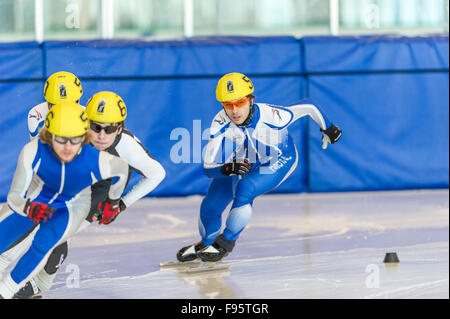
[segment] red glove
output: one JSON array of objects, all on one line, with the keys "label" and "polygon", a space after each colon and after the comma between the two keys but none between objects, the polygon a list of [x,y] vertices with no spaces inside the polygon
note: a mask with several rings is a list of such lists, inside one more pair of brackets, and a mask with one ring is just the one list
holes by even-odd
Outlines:
[{"label": "red glove", "polygon": [[115,220],[115,219],[120,212],[119,200],[112,200],[108,198],[106,200],[102,201],[98,204],[98,212],[96,215],[98,221],[99,219],[99,224],[108,224]]},{"label": "red glove", "polygon": [[23,211],[30,219],[36,223],[42,222],[46,222],[48,218],[52,218],[52,214],[57,210],[53,207],[43,203],[35,202],[31,202],[29,198],[26,203]]}]

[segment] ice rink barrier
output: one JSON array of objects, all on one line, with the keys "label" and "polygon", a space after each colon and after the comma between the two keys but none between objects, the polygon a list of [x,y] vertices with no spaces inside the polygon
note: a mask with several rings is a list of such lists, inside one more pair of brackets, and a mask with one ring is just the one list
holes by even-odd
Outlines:
[{"label": "ice rink barrier", "polygon": [[[373,36],[341,37],[208,37],[169,41],[107,40],[4,43],[0,43],[0,106],[3,112],[0,121],[0,200],[5,201],[21,147],[29,140],[27,132],[27,113],[31,107],[43,101],[44,80],[52,73],[63,70],[72,72],[80,78],[84,89],[80,104],[85,105],[89,97],[98,91],[111,90],[122,96],[128,107],[127,128],[133,132],[165,168],[168,175],[151,196],[179,196],[205,193],[210,181],[202,174],[201,153],[207,142],[209,126],[213,117],[222,108],[215,98],[215,87],[219,77],[228,72],[240,72],[249,76],[255,85],[256,101],[286,106],[305,97],[312,98],[324,108],[329,118],[343,130],[343,136],[339,143],[322,152],[318,126],[311,119],[302,119],[289,128],[300,154],[299,168],[276,191],[283,193],[364,190],[447,188],[449,179],[449,69],[448,36],[437,35],[425,37]],[[131,186],[136,182],[137,176],[133,176]]]}]

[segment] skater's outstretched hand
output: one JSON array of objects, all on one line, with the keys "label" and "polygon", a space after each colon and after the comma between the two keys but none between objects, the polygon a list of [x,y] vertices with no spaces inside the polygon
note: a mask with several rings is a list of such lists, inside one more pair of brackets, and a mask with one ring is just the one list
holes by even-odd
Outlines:
[{"label": "skater's outstretched hand", "polygon": [[324,133],[323,134],[322,139],[322,147],[325,151],[326,147],[327,149],[328,143],[335,144],[340,138],[342,134],[342,131],[337,127],[333,124],[331,124],[331,126],[325,130],[321,129],[319,130]]}]

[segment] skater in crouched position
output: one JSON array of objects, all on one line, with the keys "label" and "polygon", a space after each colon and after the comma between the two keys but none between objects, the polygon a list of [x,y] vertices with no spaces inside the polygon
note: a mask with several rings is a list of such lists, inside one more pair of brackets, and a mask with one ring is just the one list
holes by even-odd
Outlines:
[{"label": "skater in crouched position", "polygon": [[[78,104],[83,93],[83,89],[80,81],[76,75],[66,71],[59,71],[49,76],[45,82],[43,89],[43,95],[46,101],[35,106],[29,111],[27,120],[29,135],[31,141],[37,138],[39,131],[44,125],[46,117],[51,107],[56,104],[66,102],[74,102]],[[40,273],[44,276],[38,276],[35,283],[28,282],[14,297],[17,298],[34,295],[33,291],[37,291],[45,287],[49,287],[52,280],[58,268],[67,256],[67,243],[65,242],[53,249],[53,252],[44,268],[46,270]],[[0,273],[23,253],[31,243],[38,228],[36,224],[21,238],[0,255]],[[2,218],[0,213],[0,219]]]},{"label": "skater in crouched position", "polygon": [[[107,196],[111,184],[111,180],[100,181],[91,186],[91,208],[89,214],[81,227],[82,230],[95,220],[102,224],[110,224],[128,207],[155,189],[165,177],[165,170],[157,160],[153,158],[137,137],[125,128],[125,121],[127,114],[127,108],[122,98],[114,92],[103,91],[97,93],[90,98],[86,106],[86,112],[90,121],[89,130],[91,144],[98,150],[107,152],[126,160],[129,165],[128,181],[132,172],[135,171],[142,176],[136,185],[128,192],[122,195],[119,202],[119,209],[116,214],[105,217],[99,215],[98,206]],[[29,298],[50,289],[57,272],[58,267],[65,259],[68,253],[68,246],[65,242],[54,249],[45,267],[16,294],[14,298]]]},{"label": "skater in crouched position", "polygon": [[[163,167],[149,152],[135,135],[125,128],[125,120],[127,112],[126,106],[122,98],[113,92],[105,91],[96,94],[89,100],[86,107],[86,111],[90,120],[90,127],[89,131],[92,136],[92,145],[99,150],[106,151],[127,161],[130,167],[129,179],[133,170],[142,176],[136,185],[127,193],[122,195],[120,202],[120,213],[151,192],[160,184],[165,177],[166,173]],[[93,186],[93,194],[97,194],[93,198],[93,202],[90,217],[95,217],[97,203],[107,195],[107,191],[110,185],[102,182],[103,186],[98,184]]]},{"label": "skater in crouched position", "polygon": [[[43,94],[46,101],[35,106],[29,111],[27,121],[30,139],[31,140],[38,138],[39,131],[44,125],[46,117],[51,107],[56,104],[66,102],[73,102],[78,104],[83,93],[83,89],[80,81],[77,76],[69,72],[63,71],[59,71],[48,77],[43,88]],[[21,238],[12,245],[4,252],[0,256],[0,273],[9,265],[20,256],[31,243],[38,228],[36,224]],[[58,267],[67,255],[67,245],[64,243],[54,248],[54,251],[60,252],[56,255],[52,254],[45,268],[48,274],[56,273]],[[40,286],[48,286],[44,283],[49,281],[49,275],[38,279]],[[2,214],[8,214],[7,210],[0,214],[0,221],[2,218]],[[60,256],[65,256],[61,260]],[[53,257],[58,258],[53,261]],[[27,283],[26,287],[30,286]]]},{"label": "skater in crouched position", "polygon": [[[339,140],[342,132],[330,122],[319,106],[310,100],[305,100],[288,107],[284,107],[254,102],[254,88],[250,78],[239,73],[230,73],[220,79],[216,88],[216,97],[224,108],[214,117],[210,130],[210,139],[206,149],[204,161],[204,173],[212,179],[206,196],[201,203],[199,223],[200,242],[182,248],[177,254],[177,259],[182,262],[193,260],[199,258],[203,261],[215,262],[220,260],[232,251],[239,236],[251,218],[253,201],[258,196],[277,188],[296,168],[298,160],[297,150],[287,128],[299,118],[308,115],[317,123],[323,133],[322,142],[323,149]],[[222,213],[231,201],[232,205],[227,218],[225,227],[222,233]]]},{"label": "skater in crouched position", "polygon": [[89,144],[90,138],[88,133],[89,121],[82,107],[72,101],[53,105],[46,116],[45,127],[40,130],[38,138],[25,145],[20,154],[11,187],[7,197],[7,203],[2,207],[0,215],[0,253],[4,252],[7,248],[37,224],[38,229],[29,248],[19,260],[10,273],[5,275],[0,282],[0,298],[11,298],[31,278],[43,268],[53,248],[65,241],[74,234],[88,214],[91,202],[91,185],[98,181],[108,179],[113,180],[107,197],[99,206],[105,216],[115,215],[119,209],[119,200],[126,184],[128,173],[128,164],[123,160],[107,153],[98,151]]}]

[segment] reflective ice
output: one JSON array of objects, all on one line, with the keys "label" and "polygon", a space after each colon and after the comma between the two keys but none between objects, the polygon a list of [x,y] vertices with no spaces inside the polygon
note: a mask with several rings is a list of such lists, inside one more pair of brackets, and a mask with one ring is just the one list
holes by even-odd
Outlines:
[{"label": "reflective ice", "polygon": [[[158,270],[159,262],[174,260],[178,248],[198,241],[197,223],[201,197],[173,198],[154,198],[141,200],[122,214],[112,225],[92,225],[72,239],[69,245],[69,256],[59,271],[54,287],[44,294],[44,298],[295,298],[449,298],[449,190],[439,190],[272,195],[266,195],[256,199],[251,220],[238,241],[234,250],[224,261],[230,264],[229,270],[200,274],[185,275],[175,270]],[[401,263],[392,265],[383,264],[384,253],[393,251],[398,254]]]}]

